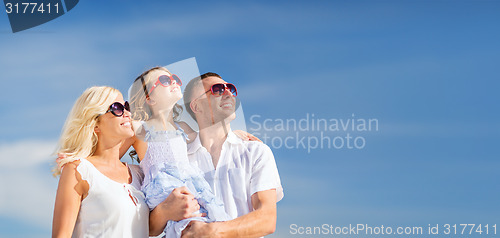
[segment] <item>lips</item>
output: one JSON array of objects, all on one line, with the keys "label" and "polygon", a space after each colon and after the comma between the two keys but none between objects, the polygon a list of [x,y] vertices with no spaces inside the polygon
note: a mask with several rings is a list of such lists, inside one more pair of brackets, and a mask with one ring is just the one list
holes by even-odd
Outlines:
[{"label": "lips", "polygon": [[225,102],[227,103],[222,103],[221,106],[223,108],[227,108],[232,109],[233,107],[233,103]]},{"label": "lips", "polygon": [[128,121],[120,124],[121,126],[130,127],[131,125],[130,121]]}]

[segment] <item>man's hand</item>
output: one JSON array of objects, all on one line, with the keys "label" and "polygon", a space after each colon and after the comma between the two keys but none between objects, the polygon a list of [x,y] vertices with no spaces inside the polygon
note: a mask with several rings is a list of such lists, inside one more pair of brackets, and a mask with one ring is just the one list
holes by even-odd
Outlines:
[{"label": "man's hand", "polygon": [[182,238],[201,237],[220,238],[224,238],[228,237],[232,238],[245,237],[262,237],[274,233],[276,228],[276,220],[277,216],[276,203],[277,194],[275,189],[271,189],[254,193],[251,198],[254,211],[229,221],[206,223],[193,220],[183,232]]},{"label": "man's hand", "polygon": [[207,216],[203,213],[194,213],[200,209],[200,207],[197,201],[187,188],[188,187],[180,187],[174,189],[167,198],[151,211],[150,216],[149,229],[150,235],[155,236],[159,235],[164,229],[168,221],[168,220],[177,221],[182,220],[187,218],[196,217]]},{"label": "man's hand", "polygon": [[189,191],[186,187],[180,187],[174,189],[168,197],[162,202],[157,206],[160,206],[162,211],[168,211],[171,215],[169,220],[177,221],[193,217],[200,217],[204,215],[200,213],[193,214],[201,208],[194,196]]},{"label": "man's hand", "polygon": [[189,225],[183,230],[181,238],[199,238],[197,237],[206,238],[213,238],[217,237],[216,235],[215,228],[216,222],[212,223],[208,223],[197,221],[191,221]]}]

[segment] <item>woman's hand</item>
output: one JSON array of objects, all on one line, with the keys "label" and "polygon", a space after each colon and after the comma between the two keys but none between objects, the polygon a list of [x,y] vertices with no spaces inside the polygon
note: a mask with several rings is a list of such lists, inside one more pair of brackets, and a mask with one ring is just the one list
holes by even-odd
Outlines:
[{"label": "woman's hand", "polygon": [[244,141],[254,141],[263,142],[260,139],[253,135],[247,132],[240,130],[236,130],[232,132],[235,134]]},{"label": "woman's hand", "polygon": [[62,160],[66,158],[66,154],[62,153],[58,153],[57,156],[58,154],[58,158],[56,159],[56,163],[59,164]]}]

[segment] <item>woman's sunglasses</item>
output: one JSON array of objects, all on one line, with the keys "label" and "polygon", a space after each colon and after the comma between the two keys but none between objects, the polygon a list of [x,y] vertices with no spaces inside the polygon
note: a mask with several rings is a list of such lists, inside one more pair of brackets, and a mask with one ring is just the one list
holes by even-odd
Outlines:
[{"label": "woman's sunglasses", "polygon": [[237,95],[237,90],[235,86],[233,84],[229,83],[219,83],[212,85],[210,89],[205,92],[206,93],[211,92],[213,96],[219,97],[217,96],[222,96],[226,90],[227,89],[235,98]]},{"label": "woman's sunglasses", "polygon": [[165,87],[169,86],[175,82],[177,85],[182,86],[182,82],[180,78],[177,75],[173,74],[171,76],[167,75],[163,75],[159,76],[157,80],[152,87],[149,92],[150,95],[152,92],[159,84]]},{"label": "woman's sunglasses", "polygon": [[130,112],[130,107],[128,102],[126,100],[124,104],[122,104],[119,102],[115,102],[112,104],[111,104],[109,108],[106,112],[106,113],[111,112],[114,116],[119,117],[123,116],[124,112],[124,110],[126,110]]}]

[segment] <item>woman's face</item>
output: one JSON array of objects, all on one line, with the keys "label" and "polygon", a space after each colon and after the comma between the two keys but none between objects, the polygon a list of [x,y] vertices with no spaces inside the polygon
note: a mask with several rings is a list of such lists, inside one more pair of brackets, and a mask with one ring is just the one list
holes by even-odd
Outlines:
[{"label": "woman's face", "polygon": [[[147,76],[149,81],[152,88],[154,86],[150,95],[150,98],[157,104],[156,107],[162,109],[170,109],[182,98],[182,94],[180,86],[175,80],[169,80],[170,84],[167,86],[158,82],[159,76],[165,75],[169,77],[173,76],[168,72],[164,70],[158,69],[150,72]],[[167,106],[169,108],[163,108]]]},{"label": "woman's face", "polygon": [[[97,130],[96,130],[98,137],[103,138],[103,137],[108,138],[113,138],[121,140],[129,138],[133,136],[134,132],[131,125],[131,114],[128,110],[123,110],[123,115],[118,117],[113,114],[112,112],[108,112],[100,116],[97,125]],[[118,102],[124,105],[123,95],[119,94],[115,99],[114,102]]]}]

